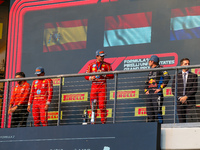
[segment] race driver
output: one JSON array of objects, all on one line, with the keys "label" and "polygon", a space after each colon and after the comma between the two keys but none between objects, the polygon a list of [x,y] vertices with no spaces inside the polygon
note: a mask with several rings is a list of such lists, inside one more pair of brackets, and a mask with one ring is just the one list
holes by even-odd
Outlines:
[{"label": "race driver", "polygon": [[[49,105],[52,99],[53,93],[53,87],[52,80],[50,79],[38,79],[33,81],[32,85],[29,99],[28,106],[27,110],[30,112],[31,104],[33,104],[32,111],[34,122],[34,126],[36,127],[40,126],[40,121],[43,126],[47,126],[48,124],[48,111]],[[37,76],[43,76],[45,75],[44,68],[42,67],[37,67],[36,70],[35,74],[37,74]]]},{"label": "race driver", "polygon": [[[145,83],[145,87],[144,91],[147,96],[146,108],[147,110],[147,116],[148,122],[153,122],[158,121],[159,123],[163,123],[162,109],[163,99],[163,87],[164,89],[167,85],[170,79],[170,76],[167,71],[163,71],[159,70],[157,71],[150,71],[148,75],[148,77]],[[155,55],[152,55],[149,60],[149,66],[152,68],[161,68],[161,66],[159,64],[159,57]]]},{"label": "race driver", "polygon": [[[95,124],[96,119],[97,115],[97,108],[99,107],[101,114],[101,123],[104,124],[106,123],[106,118],[107,114],[106,109],[106,102],[107,102],[106,98],[107,88],[106,79],[113,79],[114,77],[114,75],[112,74],[109,74],[105,75],[87,76],[85,76],[86,81],[87,80],[93,81],[92,82],[90,97],[90,104],[92,109],[92,102],[94,101],[96,102],[95,115],[95,121],[91,124]],[[95,61],[88,66],[87,73],[101,72],[112,71],[111,65],[109,63],[105,62],[104,61],[104,56],[106,55],[103,50],[97,50],[96,53],[96,61]]]}]

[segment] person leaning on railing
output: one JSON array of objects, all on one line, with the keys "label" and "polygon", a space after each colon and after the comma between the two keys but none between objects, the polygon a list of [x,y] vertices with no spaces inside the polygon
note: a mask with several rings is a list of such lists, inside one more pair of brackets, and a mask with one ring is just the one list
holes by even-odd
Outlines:
[{"label": "person leaning on railing", "polygon": [[[166,71],[153,71],[149,72],[148,77],[145,83],[145,87],[144,91],[147,96],[146,102],[147,116],[148,122],[153,122],[158,121],[159,123],[163,123],[162,109],[163,99],[163,88],[166,87],[170,79],[170,76],[168,72]],[[150,59],[149,60],[149,66],[152,68],[161,68],[161,66],[159,64],[159,59],[156,55],[152,55]]]},{"label": "person leaning on railing", "polygon": [[[27,110],[28,101],[30,92],[30,84],[25,80],[20,80],[22,81],[17,81],[17,85],[15,86],[13,91],[12,94],[10,101],[8,112],[9,115],[12,115],[11,124],[11,128],[16,127],[19,125],[21,127],[25,127],[27,122],[28,114],[29,114]],[[24,72],[18,72],[15,74],[15,78],[25,78],[25,76]]]},{"label": "person leaning on railing", "polygon": [[[185,69],[182,69],[182,71],[178,73],[177,78],[177,111],[179,119],[179,123],[185,123],[187,119],[188,122],[196,122],[198,121],[196,111],[196,100],[195,95],[197,91],[198,87],[198,78],[196,74],[190,72],[189,69]],[[180,62],[181,66],[189,66],[190,64],[190,60],[187,58],[183,58]],[[175,75],[172,84],[172,91],[173,95],[175,95]]]},{"label": "person leaning on railing", "polygon": [[[34,121],[34,125],[35,127],[40,126],[40,121],[44,127],[48,125],[48,111],[49,105],[52,99],[53,93],[53,84],[51,79],[38,79],[33,81],[32,85],[27,109],[30,113],[31,105],[33,102],[32,112]],[[42,67],[37,67],[36,70],[35,74],[37,74],[37,76],[43,76],[45,75],[44,68]]]}]

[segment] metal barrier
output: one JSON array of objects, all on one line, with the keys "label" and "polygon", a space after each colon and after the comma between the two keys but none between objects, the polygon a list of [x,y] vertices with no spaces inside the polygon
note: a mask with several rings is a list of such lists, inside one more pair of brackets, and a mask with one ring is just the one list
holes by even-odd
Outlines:
[{"label": "metal barrier", "polygon": [[[2,115],[1,119],[3,128],[10,127],[11,115],[8,115],[8,108],[10,99],[15,85],[15,81],[27,80],[27,82],[31,84],[33,80],[40,79],[45,79],[49,78],[53,80],[53,97],[50,105],[48,111],[48,125],[51,126],[69,125],[82,124],[84,119],[83,115],[87,107],[88,117],[89,121],[91,116],[90,99],[90,94],[91,86],[92,82],[84,79],[85,76],[92,75],[99,75],[114,74],[114,80],[107,80],[107,87],[106,96],[107,102],[106,107],[107,123],[137,122],[147,122],[146,103],[147,97],[144,92],[144,83],[147,78],[148,73],[151,71],[161,71],[168,70],[171,77],[171,79],[167,86],[163,91],[164,95],[164,100],[162,108],[163,123],[178,123],[177,110],[177,76],[178,70],[185,68],[200,68],[200,65],[191,65],[191,66],[163,68],[157,68],[140,70],[118,71],[85,74],[71,74],[57,75],[38,77],[32,77],[17,79],[8,79],[0,80],[0,83],[4,83],[3,106],[1,113]],[[199,118],[199,112],[198,107],[200,103],[199,98],[199,90],[196,95],[196,103],[198,104],[190,109],[196,109],[197,122]],[[32,109],[27,121],[27,126],[33,126],[34,121],[32,115]],[[172,80],[175,75],[175,95],[172,95],[171,88]],[[97,123],[100,123],[100,111],[98,108],[97,113]],[[198,70],[192,69],[192,71],[198,74]]]}]

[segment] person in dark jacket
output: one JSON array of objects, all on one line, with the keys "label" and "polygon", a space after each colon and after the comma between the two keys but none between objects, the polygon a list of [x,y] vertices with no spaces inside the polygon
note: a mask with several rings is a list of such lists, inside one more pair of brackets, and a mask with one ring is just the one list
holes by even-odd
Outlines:
[{"label": "person in dark jacket", "polygon": [[[182,71],[178,73],[177,78],[177,111],[179,119],[179,123],[192,122],[196,122],[198,121],[196,111],[196,102],[195,95],[197,91],[198,87],[198,78],[196,74],[190,72],[189,69],[185,68],[186,69],[182,69]],[[187,58],[183,58],[180,62],[181,66],[186,66],[190,65],[190,60]],[[175,75],[172,84],[172,91],[173,95],[175,95]]]},{"label": "person in dark jacket", "polygon": [[[145,87],[144,91],[147,96],[146,104],[147,116],[148,122],[153,122],[158,121],[159,123],[163,123],[162,109],[163,99],[163,87],[164,89],[167,85],[170,79],[170,76],[168,72],[166,71],[155,71],[157,70],[149,72],[148,77],[145,83]],[[152,68],[161,68],[161,66],[159,64],[159,57],[155,56],[157,55],[152,55],[150,59],[149,60],[149,66]]]}]

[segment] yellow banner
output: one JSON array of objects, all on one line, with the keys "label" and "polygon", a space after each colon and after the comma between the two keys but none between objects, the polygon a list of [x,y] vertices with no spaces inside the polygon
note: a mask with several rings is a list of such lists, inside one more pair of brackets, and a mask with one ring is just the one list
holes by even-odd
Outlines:
[{"label": "yellow banner", "polygon": [[3,31],[3,23],[0,23],[0,39],[2,39]]},{"label": "yellow banner", "polygon": [[88,92],[84,92],[80,93],[66,93],[62,94],[62,102],[74,102],[87,101],[88,99]]},{"label": "yellow banner", "polygon": [[200,68],[194,68],[190,70],[192,71],[190,72],[197,74],[199,77],[200,75]]},{"label": "yellow banner", "polygon": [[[147,116],[146,107],[135,107],[135,116]],[[165,106],[162,106],[162,115],[165,115]]]},{"label": "yellow banner", "polygon": [[[58,111],[49,111],[48,114],[48,120],[58,120]],[[61,111],[60,118],[62,121],[62,118],[63,112]]]},{"label": "yellow banner", "polygon": [[175,96],[172,94],[172,90],[171,87],[167,87],[163,89],[163,96],[166,97]]},{"label": "yellow banner", "polygon": [[[106,108],[107,114],[107,118],[112,118],[112,108],[108,108],[107,110]],[[101,118],[101,113],[100,109],[97,109],[97,118]],[[90,119],[91,117],[91,109],[88,109],[88,115]],[[85,111],[84,112],[85,114]]]},{"label": "yellow banner", "polygon": [[[127,90],[117,90],[117,99],[128,99],[139,98],[139,89],[131,89]],[[115,91],[110,91],[110,99],[114,99],[115,97]]]},{"label": "yellow banner", "polygon": [[[53,86],[59,86],[60,84],[60,78],[52,78],[53,84]],[[64,78],[62,78],[62,85],[64,85]]]}]

